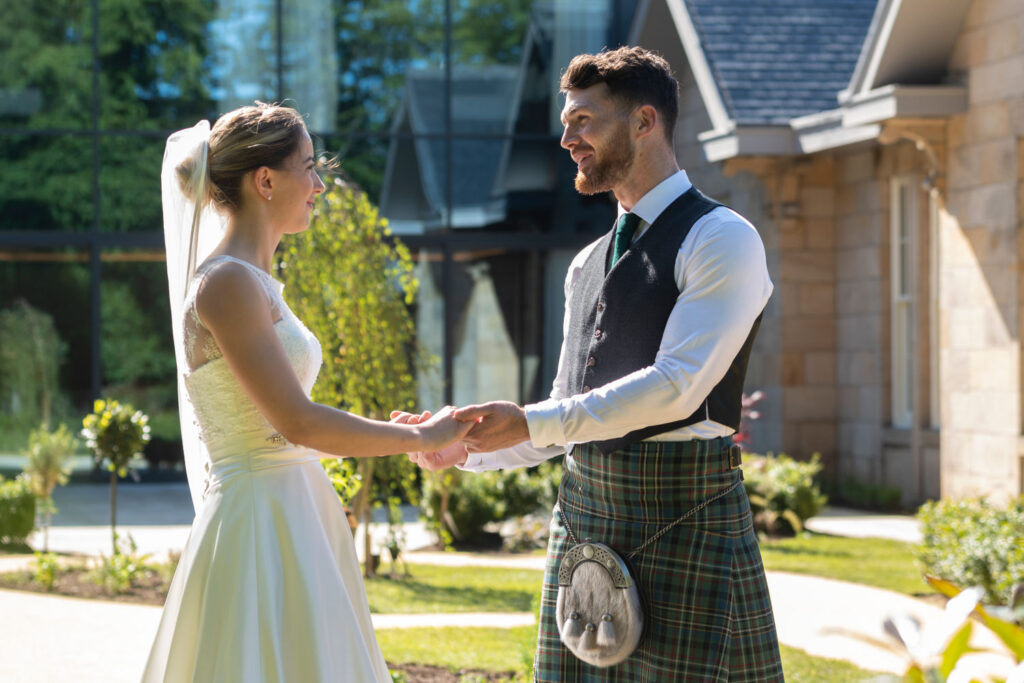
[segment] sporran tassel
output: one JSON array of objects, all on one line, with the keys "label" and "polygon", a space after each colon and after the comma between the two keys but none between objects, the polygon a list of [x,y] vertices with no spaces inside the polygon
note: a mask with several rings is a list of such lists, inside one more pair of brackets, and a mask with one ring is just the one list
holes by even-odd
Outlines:
[{"label": "sporran tassel", "polygon": [[596,642],[599,647],[609,647],[615,644],[616,636],[615,630],[610,615],[605,615],[598,627]]},{"label": "sporran tassel", "polygon": [[587,623],[582,639],[580,641],[580,648],[584,651],[593,651],[597,650],[597,646],[595,640],[596,627],[591,623]]}]

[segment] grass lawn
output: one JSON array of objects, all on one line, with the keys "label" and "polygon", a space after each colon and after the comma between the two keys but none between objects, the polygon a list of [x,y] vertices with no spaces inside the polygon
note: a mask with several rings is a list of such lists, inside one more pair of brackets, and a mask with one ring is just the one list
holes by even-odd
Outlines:
[{"label": "grass lawn", "polygon": [[921,570],[915,558],[913,544],[884,539],[863,539],[833,536],[808,532],[799,537],[761,541],[760,548],[766,569],[819,576],[868,585],[910,595],[933,592],[923,580]]},{"label": "grass lawn", "polygon": [[845,661],[814,657],[801,650],[782,645],[781,652],[784,675],[787,683],[820,683],[826,681],[830,683],[860,683],[875,678],[879,674],[861,669]]},{"label": "grass lawn", "polygon": [[[480,628],[434,628],[390,629],[377,631],[377,638],[388,663],[416,663],[443,667],[452,670],[469,669],[485,671],[527,673],[532,665],[537,628],[531,626],[508,629]],[[788,683],[860,683],[875,675],[843,661],[813,657],[800,650],[783,646],[781,650],[785,677]]]},{"label": "grass lawn", "polygon": [[371,612],[385,614],[395,614],[479,612],[528,612],[532,610],[532,602],[540,592],[543,576],[542,571],[499,568],[465,567],[454,567],[412,564],[409,569],[411,577],[398,580],[380,577],[365,581]]},{"label": "grass lawn", "polygon": [[416,663],[443,667],[451,670],[470,669],[498,672],[527,672],[532,664],[537,630],[534,625],[507,629],[495,628],[463,628],[451,627],[429,628],[385,629],[376,631],[377,640],[388,663]]}]

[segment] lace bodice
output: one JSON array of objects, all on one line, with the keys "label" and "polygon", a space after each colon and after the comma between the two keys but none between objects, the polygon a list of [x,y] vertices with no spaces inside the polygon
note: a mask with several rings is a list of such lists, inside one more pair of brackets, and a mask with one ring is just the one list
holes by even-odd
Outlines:
[{"label": "lace bodice", "polygon": [[204,279],[213,269],[229,261],[244,265],[260,283],[266,295],[276,322],[274,327],[298,380],[307,394],[311,391],[322,363],[321,346],[316,338],[289,309],[282,296],[284,285],[256,266],[230,256],[223,255],[210,258],[200,266],[190,285],[184,307],[184,330],[185,349],[189,370],[185,377],[185,384],[193,405],[201,436],[215,460],[219,453],[233,444],[250,443],[261,440],[271,443],[285,442],[250,399],[226,362],[212,335],[199,318],[195,305],[196,297]]}]

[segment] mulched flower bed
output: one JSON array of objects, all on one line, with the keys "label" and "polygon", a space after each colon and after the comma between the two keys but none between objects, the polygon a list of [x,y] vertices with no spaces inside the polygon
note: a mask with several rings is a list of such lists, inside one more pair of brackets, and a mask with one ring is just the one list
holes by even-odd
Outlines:
[{"label": "mulched flower bed", "polygon": [[0,573],[0,588],[66,596],[89,599],[101,599],[110,601],[162,606],[166,596],[166,586],[161,576],[155,572],[150,572],[136,581],[128,591],[120,594],[112,594],[92,580],[92,569],[62,569],[57,575],[52,590],[47,590],[33,580],[29,572],[23,571]]}]

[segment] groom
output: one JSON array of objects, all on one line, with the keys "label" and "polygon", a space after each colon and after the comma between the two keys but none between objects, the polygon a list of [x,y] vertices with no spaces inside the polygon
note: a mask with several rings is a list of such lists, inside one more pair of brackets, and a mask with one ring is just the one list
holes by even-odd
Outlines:
[{"label": "groom", "polygon": [[[577,165],[576,189],[584,195],[612,191],[620,206],[615,228],[580,252],[572,262],[565,283],[564,339],[550,399],[524,407],[501,401],[458,409],[456,418],[479,421],[463,443],[438,452],[410,456],[429,470],[455,465],[468,472],[531,465],[565,452],[557,515],[553,517],[543,592],[535,671],[536,681],[783,681],[773,615],[732,434],[738,429],[744,374],[761,313],[772,291],[763,245],[754,227],[739,215],[699,193],[676,162],[672,140],[678,109],[678,86],[665,59],[634,46],[574,58],[560,81],[565,97],[562,144]],[[565,521],[577,539],[605,543],[624,557],[695,507],[735,484],[732,490],[665,533],[628,561],[642,598],[647,621],[639,647],[622,664],[600,669],[580,661],[560,642],[556,611],[559,563],[574,543]]]}]

